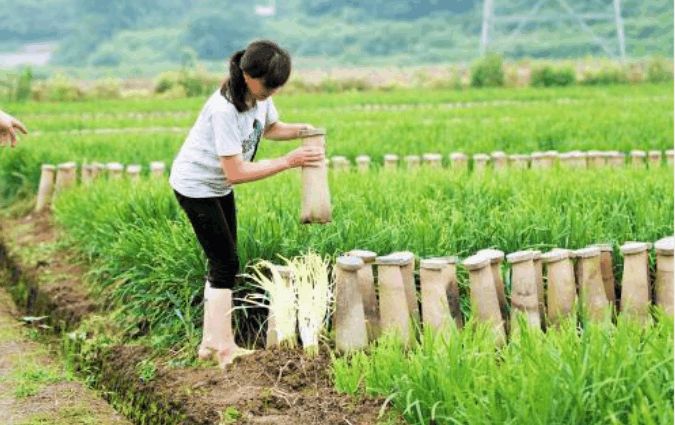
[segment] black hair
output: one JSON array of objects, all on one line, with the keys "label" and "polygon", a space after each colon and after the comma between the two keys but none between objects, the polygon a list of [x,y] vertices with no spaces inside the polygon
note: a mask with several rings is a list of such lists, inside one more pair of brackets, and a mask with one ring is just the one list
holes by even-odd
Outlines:
[{"label": "black hair", "polygon": [[251,43],[243,50],[235,52],[231,57],[229,63],[229,78],[225,80],[221,88],[221,94],[234,105],[239,112],[243,112],[249,109],[246,103],[246,98],[248,91],[244,78],[243,71],[253,78],[262,78],[264,85],[267,89],[275,89],[285,84],[290,76],[291,68],[291,59],[289,53],[270,40],[259,40]]}]

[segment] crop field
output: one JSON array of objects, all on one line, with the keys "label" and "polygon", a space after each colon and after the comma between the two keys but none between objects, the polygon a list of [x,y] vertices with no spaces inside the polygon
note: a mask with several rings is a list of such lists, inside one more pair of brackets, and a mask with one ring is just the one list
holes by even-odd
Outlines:
[{"label": "crop field", "polygon": [[[367,154],[375,159],[391,152],[399,155],[462,151],[469,154],[502,150],[508,153],[526,153],[555,149],[560,151],[593,150],[670,149],[673,136],[672,100],[667,87],[655,85],[586,88],[454,91],[408,90],[368,93],[280,95],[274,100],[285,122],[305,122],[328,129],[327,156],[344,155],[353,160],[357,155]],[[171,161],[197,115],[203,99],[149,100],[107,101],[64,104],[13,104],[10,110],[33,124],[30,146],[17,149],[10,158],[6,152],[0,155],[3,192],[17,191],[17,171],[36,186],[40,170],[32,164],[43,162],[92,161],[148,164],[151,160]],[[262,143],[258,157],[273,156],[289,150],[289,143]]]},{"label": "crop field", "polygon": [[[447,156],[452,152],[526,154],[544,151],[665,151],[673,149],[673,85],[640,85],[540,89],[400,90],[326,94],[278,94],[274,100],[283,122],[303,122],[327,129],[327,157],[369,155],[374,162],[368,172],[330,170],[328,177],[333,221],[324,225],[300,225],[302,190],[300,169],[236,187],[239,235],[238,248],[243,271],[251,275],[262,259],[276,264],[313,253],[325,259],[332,282],[338,258],[353,249],[369,250],[381,255],[408,250],[415,255],[414,289],[423,286],[421,259],[458,256],[456,275],[462,330],[451,324],[435,331],[416,320],[410,323],[414,335],[409,345],[393,332],[345,354],[335,346],[339,326],[328,316],[321,337],[322,350],[329,350],[331,386],[357,404],[374,398],[394,413],[380,421],[422,424],[561,423],[664,424],[673,422],[673,319],[654,298],[654,283],[663,269],[659,255],[650,246],[647,254],[649,296],[646,322],[632,321],[617,302],[610,323],[597,323],[576,309],[566,320],[543,331],[526,327],[501,347],[476,310],[471,272],[461,262],[485,248],[495,248],[507,254],[524,250],[581,249],[597,243],[609,244],[617,301],[622,293],[622,278],[630,266],[620,246],[629,241],[654,242],[674,234],[673,166],[665,158],[635,166],[627,156],[625,165],[571,169],[560,163],[545,169],[514,169],[468,172],[454,169]],[[104,307],[99,315],[114,328],[95,332],[97,322],[85,321],[79,328],[89,339],[64,339],[65,350],[78,361],[84,373],[96,363],[83,354],[118,344],[148,347],[146,361],[165,367],[204,368],[195,355],[201,336],[205,259],[185,214],[181,211],[167,182],[169,167],[205,99],[192,99],[10,104],[2,107],[27,123],[31,131],[15,149],[0,149],[0,207],[7,220],[33,212],[43,164],[92,163],[141,164],[141,179],[105,177],[58,192],[48,212],[60,234],[58,249],[70,249],[87,270],[85,282]],[[238,336],[250,346],[263,347],[267,312],[242,300],[259,289],[248,277],[237,290],[240,308],[235,313]],[[298,145],[297,141],[279,142],[263,140],[256,160],[282,155]],[[406,168],[403,156],[442,153],[442,167]],[[507,261],[499,265],[509,309],[515,310],[516,284]],[[167,164],[166,178],[151,178],[148,163],[161,160]],[[402,157],[397,169],[383,169],[383,156],[393,153]],[[329,306],[338,318],[340,297]],[[547,290],[553,285],[549,270]]]}]

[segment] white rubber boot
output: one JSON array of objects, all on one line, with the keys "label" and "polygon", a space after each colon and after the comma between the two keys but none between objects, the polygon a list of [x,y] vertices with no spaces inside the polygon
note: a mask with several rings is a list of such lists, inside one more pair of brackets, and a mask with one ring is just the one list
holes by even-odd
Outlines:
[{"label": "white rubber boot", "polygon": [[209,321],[212,315],[210,311],[207,294],[209,288],[211,287],[210,282],[206,279],[204,290],[203,301],[204,299],[204,308],[203,331],[202,339],[198,351],[198,357],[202,360],[206,360],[210,358],[212,354],[212,352],[208,347],[211,343],[212,338],[211,333],[211,329],[209,326]]},{"label": "white rubber boot", "polygon": [[215,358],[221,368],[223,368],[237,357],[243,355],[252,353],[254,351],[244,349],[237,346],[234,339],[234,335],[232,327],[232,291],[229,289],[216,289],[208,285],[205,289],[205,296],[204,337],[199,352],[200,359],[207,359],[211,357]]}]

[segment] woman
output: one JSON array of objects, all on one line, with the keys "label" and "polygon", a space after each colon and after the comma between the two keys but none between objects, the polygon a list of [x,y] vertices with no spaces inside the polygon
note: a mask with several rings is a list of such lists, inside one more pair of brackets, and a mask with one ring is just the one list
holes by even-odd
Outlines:
[{"label": "woman", "polygon": [[208,260],[208,277],[205,285],[203,338],[198,353],[201,359],[215,358],[222,368],[237,356],[247,352],[236,345],[232,328],[232,291],[239,268],[235,198],[232,185],[258,180],[294,167],[315,165],[324,161],[323,149],[301,147],[284,156],[260,163],[252,163],[261,136],[274,140],[287,140],[297,138],[302,130],[312,127],[304,124],[287,124],[279,121],[271,96],[288,81],[291,69],[291,60],[289,54],[272,41],[254,41],[244,50],[236,52],[230,59],[229,79],[207,101],[173,163],[170,182],[180,205],[189,219]]}]

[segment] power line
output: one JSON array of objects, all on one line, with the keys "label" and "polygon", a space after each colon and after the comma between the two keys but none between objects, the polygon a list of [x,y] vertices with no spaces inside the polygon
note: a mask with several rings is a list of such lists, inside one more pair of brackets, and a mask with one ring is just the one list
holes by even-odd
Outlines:
[{"label": "power line", "polygon": [[[497,44],[491,40],[491,35],[499,24],[505,25],[516,24],[515,28],[505,37],[501,40],[500,44],[507,45],[520,35],[525,27],[529,23],[572,21],[578,25],[584,32],[588,34],[595,44],[599,45],[609,57],[618,58],[623,62],[626,58],[624,26],[621,10],[621,0],[611,0],[613,10],[611,14],[608,10],[603,11],[599,10],[593,13],[579,13],[565,0],[538,0],[527,13],[495,14],[495,3],[499,0],[483,0],[483,9],[482,27],[480,41],[480,54],[484,56],[491,44]],[[589,22],[614,22],[618,45],[618,49],[614,48],[610,41],[596,34]],[[539,11],[545,3],[555,3],[561,10],[562,14],[543,13]]]}]

